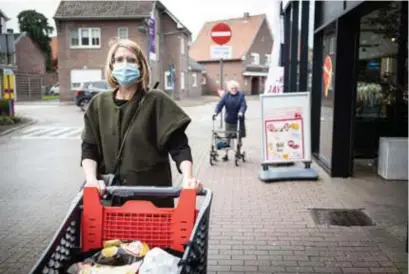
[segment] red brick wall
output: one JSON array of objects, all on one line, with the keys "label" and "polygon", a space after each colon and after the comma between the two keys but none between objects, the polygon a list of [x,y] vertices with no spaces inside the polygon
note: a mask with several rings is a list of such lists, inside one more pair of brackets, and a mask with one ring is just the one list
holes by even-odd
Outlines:
[{"label": "red brick wall", "polygon": [[[82,22],[78,22],[69,22],[57,23],[58,42],[58,72],[59,76],[61,100],[64,101],[72,101],[74,98],[74,92],[71,91],[71,85],[70,74],[72,69],[84,69],[84,67],[91,69],[101,69],[102,78],[103,76],[103,68],[104,68],[109,48],[109,42],[114,38],[118,36],[118,27],[128,27],[128,33],[129,39],[138,43],[146,53],[147,45],[146,35],[137,29],[143,22],[129,21],[86,21]],[[91,28],[93,27],[100,28],[101,34],[101,47],[96,49],[70,48],[70,34],[72,29],[79,28]]]},{"label": "red brick wall", "polygon": [[15,46],[16,50],[16,58],[17,72],[20,73],[28,74],[41,75],[45,73],[46,71],[45,57],[41,50],[38,48],[28,36],[24,36],[17,42]]},{"label": "red brick wall", "polygon": [[[225,83],[230,80],[234,80],[238,82],[240,86],[240,90],[247,92],[248,86],[245,86],[244,76],[242,75],[243,71],[242,61],[225,61],[223,65],[223,74],[224,80],[223,78],[224,83],[223,87],[225,90],[226,86]],[[206,74],[206,85],[203,85],[203,94],[216,94],[217,89],[220,88],[220,82],[218,82],[220,79],[220,62],[217,61],[215,62],[200,63],[205,66]]]}]

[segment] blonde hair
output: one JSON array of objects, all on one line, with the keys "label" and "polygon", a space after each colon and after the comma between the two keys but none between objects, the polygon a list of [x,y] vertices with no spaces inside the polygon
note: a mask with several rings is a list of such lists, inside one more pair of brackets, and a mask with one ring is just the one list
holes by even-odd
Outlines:
[{"label": "blonde hair", "polygon": [[228,90],[230,90],[234,88],[239,89],[240,87],[238,82],[234,80],[229,80],[231,81],[228,81],[226,85]]},{"label": "blonde hair", "polygon": [[150,78],[150,73],[148,64],[147,59],[140,46],[136,42],[126,39],[122,39],[116,40],[111,41],[109,50],[106,61],[105,70],[105,78],[110,86],[115,89],[118,85],[118,83],[112,75],[114,59],[117,49],[121,47],[128,49],[134,53],[137,59],[140,71],[140,78],[138,81],[138,88],[146,89],[149,84]]}]

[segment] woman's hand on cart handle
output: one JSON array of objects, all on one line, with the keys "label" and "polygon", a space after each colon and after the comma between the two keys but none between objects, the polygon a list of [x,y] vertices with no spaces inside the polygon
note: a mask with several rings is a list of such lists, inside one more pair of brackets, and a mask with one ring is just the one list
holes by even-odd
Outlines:
[{"label": "woman's hand on cart handle", "polygon": [[243,113],[241,112],[239,112],[238,115],[239,118],[243,117]]},{"label": "woman's hand on cart handle", "polygon": [[212,120],[215,120],[218,114],[216,113],[215,112],[212,116]]},{"label": "woman's hand on cart handle", "polygon": [[96,179],[88,180],[87,180],[84,186],[85,187],[96,187],[98,189],[101,196],[105,193],[106,185],[105,187],[105,182],[102,180],[98,180],[95,178]]},{"label": "woman's hand on cart handle", "polygon": [[199,193],[202,192],[203,188],[201,181],[195,178],[187,178],[185,179],[184,179],[182,187],[186,189],[197,189],[195,190]]}]

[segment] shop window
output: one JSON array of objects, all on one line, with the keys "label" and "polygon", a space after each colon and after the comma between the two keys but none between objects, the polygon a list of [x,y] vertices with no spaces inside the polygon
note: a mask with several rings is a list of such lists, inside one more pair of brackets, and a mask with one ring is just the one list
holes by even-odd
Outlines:
[{"label": "shop window", "polygon": [[331,25],[324,31],[323,46],[323,67],[322,76],[323,80],[322,84],[321,105],[320,131],[319,156],[320,160],[329,168],[331,168],[332,156],[333,117],[334,101],[335,73],[336,41],[335,25]]},{"label": "shop window", "polygon": [[[408,33],[400,34],[400,24],[407,24],[407,22],[400,22],[401,4],[400,2],[391,1],[380,8],[362,17],[360,27],[358,82],[356,92],[356,108],[354,153],[356,158],[374,159],[378,156],[379,140],[380,137],[389,137],[398,136],[404,131],[407,137],[407,101],[405,104],[407,96],[407,67],[402,69],[405,70],[405,79],[398,81],[398,75],[399,37]],[[406,125],[406,130],[400,130],[405,123]],[[407,47],[401,50],[407,51]],[[402,102],[406,105],[402,108]]]}]

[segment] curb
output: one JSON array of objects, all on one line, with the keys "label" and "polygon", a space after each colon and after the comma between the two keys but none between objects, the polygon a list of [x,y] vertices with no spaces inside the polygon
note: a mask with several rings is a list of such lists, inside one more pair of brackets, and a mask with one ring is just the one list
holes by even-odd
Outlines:
[{"label": "curb", "polygon": [[29,121],[21,125],[14,127],[2,132],[0,132],[0,136],[4,136],[15,131],[19,130],[32,125],[38,122],[36,120],[32,120],[30,121]]}]

